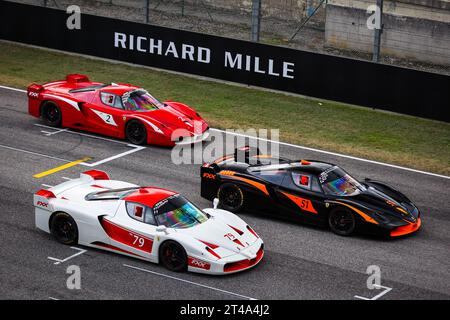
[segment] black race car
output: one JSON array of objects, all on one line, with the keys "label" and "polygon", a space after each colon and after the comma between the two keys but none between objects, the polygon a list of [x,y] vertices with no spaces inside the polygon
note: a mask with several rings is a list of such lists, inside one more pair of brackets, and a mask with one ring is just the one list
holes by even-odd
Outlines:
[{"label": "black race car", "polygon": [[234,154],[225,156],[211,163],[204,163],[201,168],[201,196],[210,200],[219,198],[219,204],[223,209],[237,213],[243,209],[254,209],[286,218],[309,223],[328,225],[335,234],[346,236],[351,234],[357,230],[365,232],[386,235],[392,237],[402,236],[417,231],[421,225],[420,213],[417,207],[401,192],[383,183],[369,179],[359,182],[353,178],[341,168],[333,164],[310,160],[291,160],[279,157],[275,158],[269,155],[260,154],[258,149],[246,146],[235,150]]}]

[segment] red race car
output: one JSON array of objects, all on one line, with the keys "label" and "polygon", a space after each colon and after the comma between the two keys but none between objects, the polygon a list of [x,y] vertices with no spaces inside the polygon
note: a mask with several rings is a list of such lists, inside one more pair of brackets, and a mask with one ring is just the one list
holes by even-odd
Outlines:
[{"label": "red race car", "polygon": [[194,109],[182,103],[170,101],[161,102],[145,90],[139,87],[128,84],[106,84],[90,81],[87,76],[78,74],[71,74],[66,76],[65,80],[52,82],[44,84],[31,84],[27,89],[29,104],[29,114],[37,117],[41,117],[46,124],[53,127],[65,127],[88,131],[121,139],[127,139],[134,144],[155,144],[165,146],[170,146],[201,141],[208,137],[208,125]]}]

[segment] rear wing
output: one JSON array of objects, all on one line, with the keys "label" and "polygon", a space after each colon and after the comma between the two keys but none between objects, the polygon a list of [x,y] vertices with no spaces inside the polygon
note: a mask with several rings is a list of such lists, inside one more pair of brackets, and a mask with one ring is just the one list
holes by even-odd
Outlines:
[{"label": "rear wing", "polygon": [[240,147],[235,149],[234,154],[234,161],[237,162],[249,163],[251,158],[255,156],[257,156],[261,154],[259,148],[256,147],[252,147],[247,145],[247,146]]},{"label": "rear wing", "polygon": [[108,180],[110,179],[107,173],[99,170],[90,170],[80,174],[80,178],[71,180],[60,184],[55,186],[48,189],[42,189],[38,191],[34,194],[33,201],[34,206],[43,209],[50,211],[54,211],[51,203],[51,199],[57,199],[60,194],[70,189],[86,184],[91,184],[98,180]]},{"label": "rear wing", "polygon": [[[29,98],[39,98],[39,94],[45,90],[45,84],[43,85],[35,83],[31,83],[27,88],[27,93]],[[88,76],[80,74],[68,74],[64,80],[68,83],[73,83],[73,84],[85,82],[90,82]],[[53,84],[51,83],[46,83],[49,84]]]},{"label": "rear wing", "polygon": [[77,83],[86,82],[90,82],[90,81],[87,75],[79,74],[68,74],[65,79],[67,83]]}]

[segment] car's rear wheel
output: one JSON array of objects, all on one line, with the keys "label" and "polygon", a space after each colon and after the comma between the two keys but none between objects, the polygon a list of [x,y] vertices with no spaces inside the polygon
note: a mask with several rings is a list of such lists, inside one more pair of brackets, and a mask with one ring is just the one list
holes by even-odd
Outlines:
[{"label": "car's rear wheel", "polygon": [[67,245],[72,245],[78,243],[78,230],[77,225],[74,219],[68,214],[64,212],[56,212],[52,217],[50,224],[50,231],[53,236],[60,242]]},{"label": "car's rear wheel", "polygon": [[168,240],[163,243],[160,248],[159,253],[160,263],[166,268],[171,271],[179,272],[187,270],[187,254],[184,248],[178,243],[172,240]]},{"label": "car's rear wheel", "polygon": [[351,235],[354,231],[356,226],[356,220],[354,214],[349,210],[345,208],[341,207],[337,207],[330,212],[328,220],[331,230],[336,234],[343,236],[347,236]]},{"label": "car's rear wheel", "polygon": [[53,102],[48,101],[42,106],[41,113],[42,118],[46,125],[54,127],[60,127],[62,122],[62,116],[60,108]]},{"label": "car's rear wheel", "polygon": [[137,120],[132,120],[127,124],[126,129],[126,138],[132,143],[137,145],[141,145],[146,143],[147,139],[147,134],[145,126],[139,121]]},{"label": "car's rear wheel", "polygon": [[240,187],[235,184],[231,183],[225,183],[219,187],[217,196],[218,196],[220,206],[224,209],[228,211],[235,212],[239,212],[243,208],[244,202],[244,194]]}]

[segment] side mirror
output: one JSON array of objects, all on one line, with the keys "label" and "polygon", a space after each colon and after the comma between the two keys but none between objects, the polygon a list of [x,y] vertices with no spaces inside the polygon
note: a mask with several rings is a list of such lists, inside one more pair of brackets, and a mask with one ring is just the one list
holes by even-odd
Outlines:
[{"label": "side mirror", "polygon": [[214,198],[213,203],[213,208],[216,209],[217,209],[217,208],[219,204],[219,199],[218,198]]},{"label": "side mirror", "polygon": [[158,226],[156,228],[156,232],[162,232],[167,234],[167,227],[163,225]]}]

